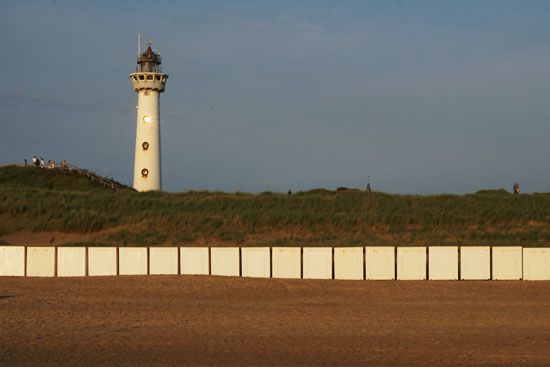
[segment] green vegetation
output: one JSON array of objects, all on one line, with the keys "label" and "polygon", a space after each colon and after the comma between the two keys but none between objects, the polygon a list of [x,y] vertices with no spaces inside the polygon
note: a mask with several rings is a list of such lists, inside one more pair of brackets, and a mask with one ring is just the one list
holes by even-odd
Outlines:
[{"label": "green vegetation", "polygon": [[80,232],[95,244],[142,245],[183,244],[223,244],[288,246],[292,245],[315,246],[400,245],[491,244],[550,245],[550,194],[513,195],[503,190],[486,190],[475,194],[423,196],[370,193],[354,190],[331,191],[320,189],[288,195],[265,192],[260,194],[208,192],[160,193],[114,192],[87,184],[78,177],[53,177],[48,171],[31,168],[0,168],[0,236],[24,231],[43,232]]},{"label": "green vegetation", "polygon": [[[53,169],[44,169],[31,167],[11,166],[0,167],[0,186],[5,187],[31,188],[57,190],[81,190],[104,189],[104,187],[98,180],[93,181],[85,175],[88,171]],[[112,179],[106,179],[131,191],[132,189]]]}]

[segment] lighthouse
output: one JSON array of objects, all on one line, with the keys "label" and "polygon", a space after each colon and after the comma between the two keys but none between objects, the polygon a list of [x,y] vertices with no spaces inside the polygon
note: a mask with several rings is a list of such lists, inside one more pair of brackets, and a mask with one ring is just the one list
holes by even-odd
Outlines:
[{"label": "lighthouse", "polygon": [[162,190],[161,161],[160,111],[159,105],[160,99],[160,93],[164,92],[168,75],[163,73],[161,68],[162,60],[160,53],[155,53],[152,49],[152,44],[149,39],[147,49],[141,54],[139,36],[138,39],[138,47],[137,66],[135,72],[130,74],[132,85],[138,96],[137,108],[135,153],[133,187],[138,191]]}]

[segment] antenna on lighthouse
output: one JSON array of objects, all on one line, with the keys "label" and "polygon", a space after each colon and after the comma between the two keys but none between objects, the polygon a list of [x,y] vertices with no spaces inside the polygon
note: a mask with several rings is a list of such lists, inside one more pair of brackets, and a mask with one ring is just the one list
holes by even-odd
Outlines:
[{"label": "antenna on lighthouse", "polygon": [[148,35],[147,46],[150,47],[152,46],[152,39],[150,35]]},{"label": "antenna on lighthouse", "polygon": [[139,32],[137,35],[137,56],[139,57],[141,53],[140,48],[141,50],[141,36]]}]

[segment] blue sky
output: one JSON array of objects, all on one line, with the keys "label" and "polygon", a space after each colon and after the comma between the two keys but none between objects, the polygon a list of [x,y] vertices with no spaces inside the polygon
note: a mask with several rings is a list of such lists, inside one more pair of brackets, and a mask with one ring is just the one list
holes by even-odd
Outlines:
[{"label": "blue sky", "polygon": [[128,76],[135,66],[136,34],[151,35],[155,46],[162,49],[165,70],[170,76],[161,104],[163,182],[165,190],[281,191],[343,186],[364,188],[369,174],[376,190],[401,193],[464,193],[489,188],[509,188],[518,180],[525,192],[550,191],[550,2],[542,1],[162,1],[22,1],[4,0],[0,22],[0,40],[4,51],[0,63],[4,71],[0,88],[0,163],[17,162],[35,154],[58,161],[62,159],[130,184],[132,175],[136,100]]}]

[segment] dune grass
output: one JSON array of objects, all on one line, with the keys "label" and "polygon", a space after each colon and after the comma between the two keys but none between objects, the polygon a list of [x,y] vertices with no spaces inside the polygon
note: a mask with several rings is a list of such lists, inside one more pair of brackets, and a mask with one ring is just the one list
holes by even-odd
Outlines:
[{"label": "dune grass", "polygon": [[94,241],[100,244],[132,245],[193,244],[222,244],[292,246],[419,245],[477,244],[512,245],[550,245],[550,194],[513,195],[503,190],[492,190],[466,195],[444,195],[424,196],[369,193],[357,190],[331,191],[321,189],[289,195],[266,192],[259,194],[209,192],[161,193],[113,192],[86,185],[78,180],[49,185],[41,183],[36,185],[22,172],[23,179],[4,180],[0,169],[0,235],[24,231],[80,232],[94,235]]},{"label": "dune grass", "polygon": [[[54,190],[83,190],[104,189],[104,186],[97,181],[93,181],[84,175],[80,174],[78,170],[61,170],[60,168],[52,169],[16,166],[4,166],[0,168],[0,186],[6,187],[31,188],[40,188]],[[133,190],[123,184],[112,179],[108,179],[129,190]]]}]

